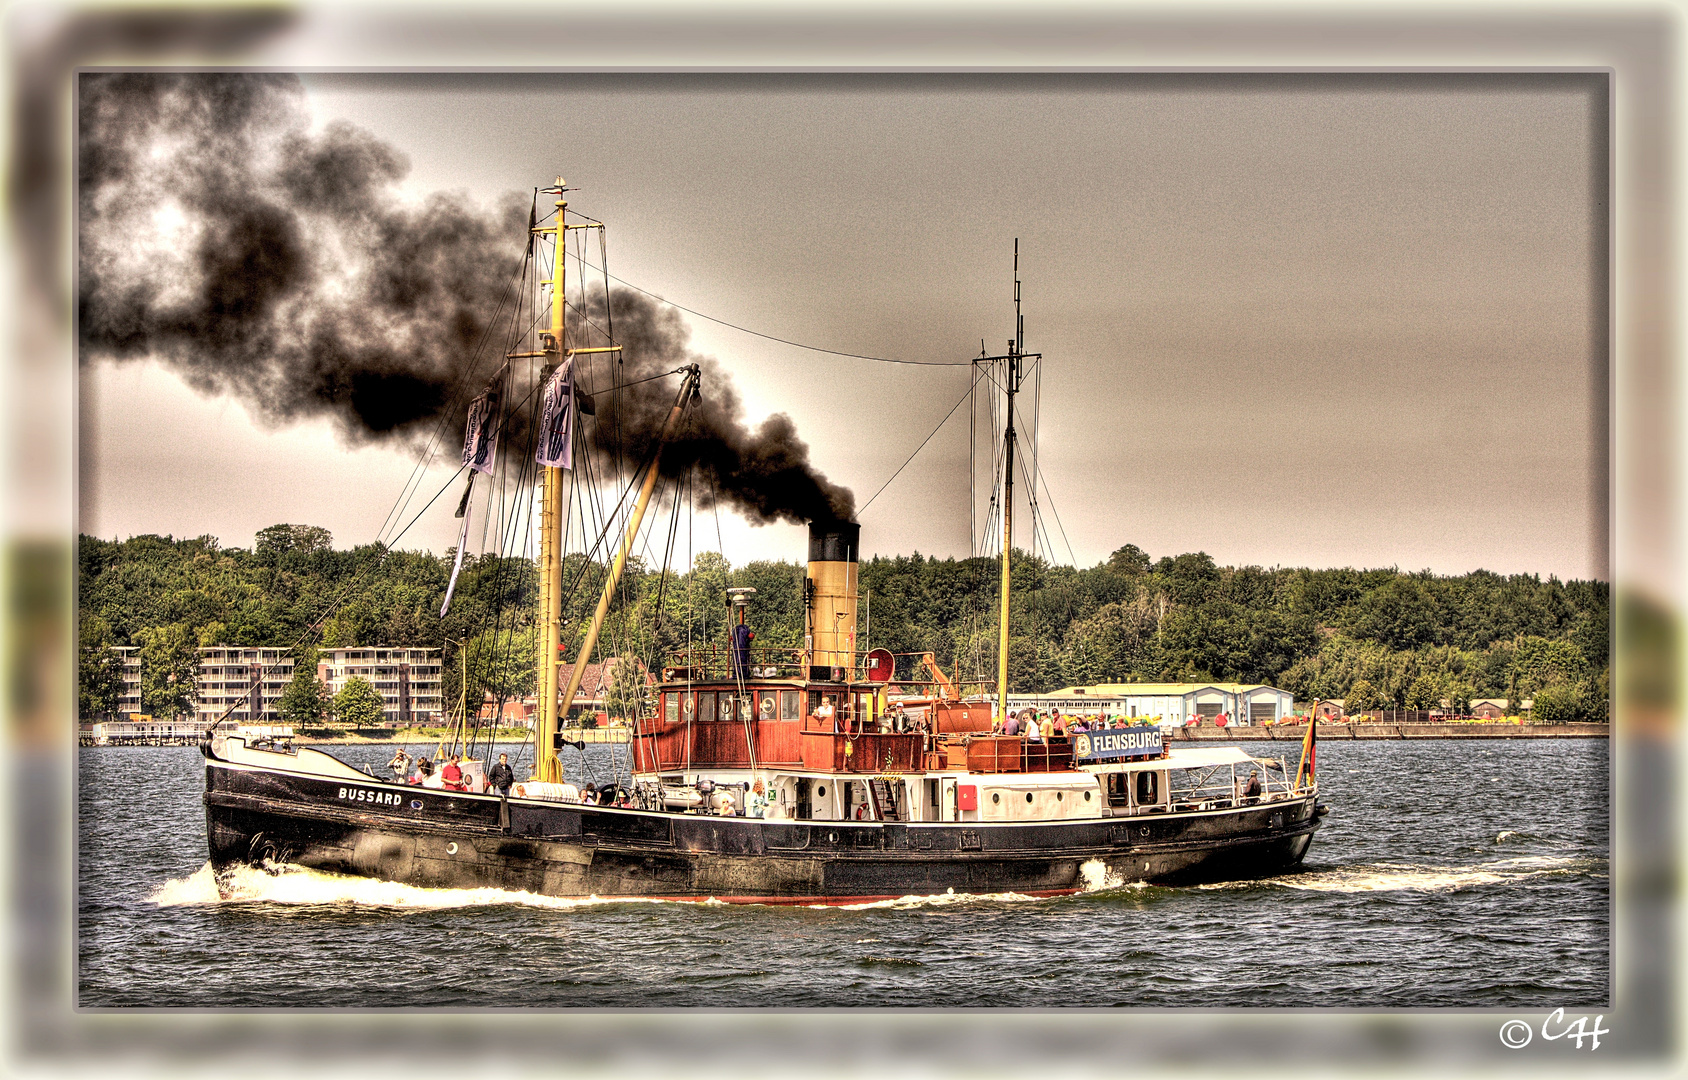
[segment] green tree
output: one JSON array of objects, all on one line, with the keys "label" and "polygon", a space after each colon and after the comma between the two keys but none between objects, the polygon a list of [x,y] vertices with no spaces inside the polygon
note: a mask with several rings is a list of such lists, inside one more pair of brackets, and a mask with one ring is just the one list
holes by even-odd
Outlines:
[{"label": "green tree", "polygon": [[1444,696],[1441,680],[1428,674],[1418,676],[1408,687],[1405,698],[1406,707],[1410,709],[1423,710],[1434,708],[1439,705]]},{"label": "green tree", "polygon": [[1525,636],[1517,642],[1512,666],[1517,675],[1516,692],[1521,697],[1533,697],[1543,688],[1566,683],[1584,682],[1588,675],[1588,662],[1582,650],[1569,640],[1551,640],[1535,636]]},{"label": "green tree", "polygon": [[1140,577],[1149,571],[1151,564],[1149,556],[1134,544],[1127,544],[1115,550],[1110,556],[1107,563],[1109,569],[1135,577]]},{"label": "green tree", "polygon": [[630,656],[622,656],[610,660],[609,677],[605,698],[606,713],[613,718],[634,719],[642,714],[649,696],[643,671],[636,659]]},{"label": "green tree", "polygon": [[370,727],[378,725],[383,719],[383,701],[380,695],[368,681],[357,675],[347,680],[341,691],[334,698],[334,710],[336,718],[341,722],[354,727]]},{"label": "green tree", "polygon": [[1560,682],[1543,688],[1535,693],[1532,705],[1532,718],[1535,722],[1554,724],[1567,723],[1582,719],[1585,706],[1583,701],[1589,689],[1584,683],[1572,684]]},{"label": "green tree", "polygon": [[[537,688],[537,626],[531,625],[523,629],[487,632],[470,639],[467,649],[459,654],[459,664],[468,677],[467,696],[472,711],[487,693],[507,699],[519,698],[534,694]],[[452,679],[454,689],[461,693],[463,683]]]},{"label": "green tree", "polygon": [[284,721],[296,727],[317,726],[326,719],[332,700],[327,688],[316,675],[317,649],[306,647],[296,656],[293,675],[278,702],[278,709]]},{"label": "green tree", "polygon": [[111,627],[108,621],[98,616],[90,616],[81,620],[79,627],[79,716],[85,720],[115,714],[123,688],[123,665],[121,655],[112,649]]},{"label": "green tree", "polygon": [[262,529],[256,534],[254,549],[257,554],[280,555],[295,551],[303,553],[332,549],[332,536],[328,529],[317,526],[286,524],[277,524]]},{"label": "green tree", "polygon": [[141,706],[143,712],[165,719],[176,719],[191,713],[196,694],[199,657],[195,636],[184,623],[171,623],[159,627],[139,630],[134,637],[140,646]]},{"label": "green tree", "polygon": [[1360,679],[1352,684],[1344,699],[1344,711],[1350,713],[1385,708],[1389,703],[1380,691],[1375,688],[1371,682],[1365,679]]}]

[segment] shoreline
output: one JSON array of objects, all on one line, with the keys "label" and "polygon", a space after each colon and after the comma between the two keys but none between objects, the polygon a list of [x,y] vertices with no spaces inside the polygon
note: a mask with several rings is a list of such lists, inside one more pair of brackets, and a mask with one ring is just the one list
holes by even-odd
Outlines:
[{"label": "shoreline", "polygon": [[[1574,738],[1610,738],[1611,725],[1598,723],[1523,724],[1441,722],[1421,723],[1354,722],[1319,722],[1318,738],[1351,741],[1379,741]],[[1246,741],[1300,742],[1306,735],[1307,725],[1279,724],[1259,727],[1204,727],[1175,729],[1167,742]]]},{"label": "shoreline", "polygon": [[[1434,723],[1320,722],[1319,739],[1353,741],[1458,741],[1496,739],[1610,739],[1611,724],[1577,723],[1554,725],[1440,722]],[[1278,724],[1263,726],[1176,728],[1167,734],[1166,744],[1209,742],[1269,742],[1300,743],[1306,735],[1306,725]],[[421,736],[396,732],[379,736],[356,735],[318,736],[296,735],[294,741],[300,745],[420,745],[445,741],[438,735]],[[631,740],[630,729],[565,729],[565,737],[586,743],[625,744]],[[531,743],[529,738],[496,740],[514,745]],[[167,743],[138,742],[115,744],[111,746],[163,745]]]}]

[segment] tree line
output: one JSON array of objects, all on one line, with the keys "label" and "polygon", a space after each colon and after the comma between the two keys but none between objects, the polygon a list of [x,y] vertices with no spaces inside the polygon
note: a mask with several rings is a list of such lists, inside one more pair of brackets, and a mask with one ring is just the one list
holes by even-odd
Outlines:
[{"label": "tree line", "polygon": [[[1026,551],[1013,554],[1008,681],[1013,692],[1045,692],[1065,686],[1137,681],[1270,683],[1299,699],[1344,698],[1349,708],[1466,708],[1473,698],[1533,699],[1540,719],[1605,719],[1610,695],[1609,584],[1484,571],[1442,577],[1426,571],[1229,567],[1200,552],[1154,558],[1128,543],[1090,568],[1056,565]],[[212,537],[79,538],[82,714],[108,713],[115,703],[109,644],[139,646],[144,710],[166,715],[192,696],[198,646],[264,646],[296,650],[296,701],[327,713],[333,703],[307,699],[317,648],[358,644],[441,648],[444,698],[518,697],[534,692],[537,582],[532,560],[495,555],[467,556],[450,612],[438,614],[453,557],[367,545],[336,551],[326,529],[280,524],[259,532],[251,548],[223,547]],[[718,553],[704,553],[683,573],[663,574],[632,558],[613,599],[599,654],[637,658],[654,669],[678,648],[725,645],[730,586],[758,589],[749,616],[760,646],[799,649],[805,636],[801,563],[757,560],[735,568]],[[996,678],[998,564],[994,558],[930,558],[917,554],[869,559],[859,566],[861,643],[903,654],[930,653],[957,680],[979,686]],[[565,558],[564,653],[572,657],[602,589],[605,568],[576,553]],[[897,675],[910,679],[915,656],[900,657]]]}]

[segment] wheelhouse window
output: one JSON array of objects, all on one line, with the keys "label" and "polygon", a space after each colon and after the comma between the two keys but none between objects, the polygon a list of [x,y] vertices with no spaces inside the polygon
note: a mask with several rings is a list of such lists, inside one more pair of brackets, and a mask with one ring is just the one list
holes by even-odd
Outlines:
[{"label": "wheelhouse window", "polygon": [[712,691],[697,692],[697,719],[704,721],[716,719],[716,694]]},{"label": "wheelhouse window", "polygon": [[778,692],[779,702],[779,719],[784,720],[799,720],[799,691],[793,690],[783,690]]},{"label": "wheelhouse window", "polygon": [[680,710],[679,701],[682,695],[677,693],[668,693],[663,695],[664,699],[664,710],[663,714],[665,722],[669,724],[678,723]]}]

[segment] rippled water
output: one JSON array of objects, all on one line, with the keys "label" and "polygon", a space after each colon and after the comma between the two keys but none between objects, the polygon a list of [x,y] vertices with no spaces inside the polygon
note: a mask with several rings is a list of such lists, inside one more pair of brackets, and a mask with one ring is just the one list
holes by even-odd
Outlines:
[{"label": "rippled water", "polygon": [[[82,1006],[275,1007],[841,1006],[1560,1007],[1601,1005],[1608,998],[1608,747],[1604,740],[1320,744],[1321,799],[1332,807],[1301,872],[1253,882],[1184,887],[1112,886],[1095,874],[1095,889],[1066,899],[941,896],[824,909],[637,901],[568,901],[497,890],[432,890],[310,872],[241,872],[233,899],[219,900],[205,860],[202,759],[194,748],[83,748],[80,755],[78,979]],[[390,747],[328,747],[348,761],[381,765]],[[602,779],[607,777],[609,747],[589,747]]]}]

